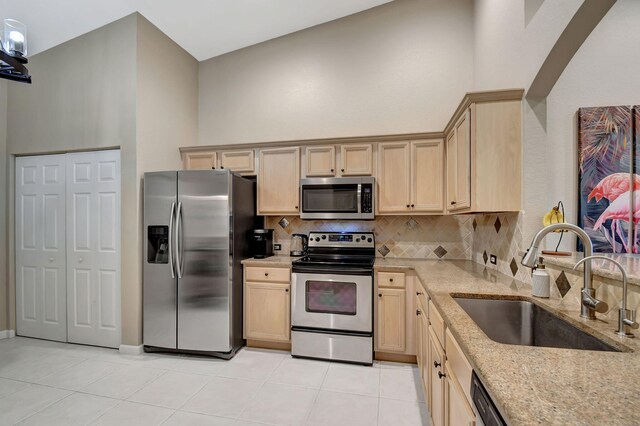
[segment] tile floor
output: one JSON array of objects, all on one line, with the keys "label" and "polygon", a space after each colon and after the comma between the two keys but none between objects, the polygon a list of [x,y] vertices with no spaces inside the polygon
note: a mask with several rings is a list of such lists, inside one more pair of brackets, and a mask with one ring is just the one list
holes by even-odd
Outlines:
[{"label": "tile floor", "polygon": [[144,425],[351,425],[429,425],[428,416],[416,366],[381,362],[369,367],[290,358],[289,353],[245,348],[229,361],[198,357],[152,354],[137,356],[121,355],[114,350],[17,337],[0,341],[0,425],[78,425],[93,424],[122,426],[127,424]]}]

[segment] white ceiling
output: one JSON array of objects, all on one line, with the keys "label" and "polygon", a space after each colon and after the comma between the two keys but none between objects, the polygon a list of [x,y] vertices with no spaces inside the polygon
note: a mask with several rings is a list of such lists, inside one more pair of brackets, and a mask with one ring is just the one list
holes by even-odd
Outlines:
[{"label": "white ceiling", "polygon": [[200,61],[267,40],[326,22],[386,3],[393,0],[0,0],[0,19],[13,18],[26,24],[28,32],[28,57],[38,53],[132,13],[138,11]]}]

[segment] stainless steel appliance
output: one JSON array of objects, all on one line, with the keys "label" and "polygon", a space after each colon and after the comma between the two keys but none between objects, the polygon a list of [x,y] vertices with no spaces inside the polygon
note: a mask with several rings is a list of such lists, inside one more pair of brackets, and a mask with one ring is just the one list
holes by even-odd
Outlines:
[{"label": "stainless steel appliance", "polygon": [[301,204],[300,215],[301,219],[374,219],[375,215],[374,210],[374,189],[375,181],[374,177],[346,177],[344,178],[308,178],[300,180],[300,196]]},{"label": "stainless steel appliance", "polygon": [[346,233],[324,232],[310,232],[309,237],[308,255],[292,263],[292,288],[291,311],[292,330],[291,335],[293,356],[335,360],[369,365],[373,364],[373,266],[375,258],[375,244],[373,232]]},{"label": "stainless steel appliance", "polygon": [[260,259],[269,257],[273,256],[273,229],[253,229],[252,247],[252,254],[254,258]]},{"label": "stainless steel appliance", "polygon": [[304,234],[293,234],[292,236],[290,250],[290,256],[295,257],[305,256],[308,246],[308,237]]},{"label": "stainless steel appliance", "polygon": [[473,408],[478,426],[502,426],[506,424],[497,408],[475,372],[473,370],[472,377],[471,390],[471,395],[474,407]]},{"label": "stainless steel appliance", "polygon": [[249,241],[255,218],[254,191],[252,182],[226,170],[203,170],[144,173],[144,224],[147,241],[144,245],[143,292],[143,342],[146,351],[156,350],[204,353],[230,359],[242,345],[242,269],[240,261],[250,256]]}]

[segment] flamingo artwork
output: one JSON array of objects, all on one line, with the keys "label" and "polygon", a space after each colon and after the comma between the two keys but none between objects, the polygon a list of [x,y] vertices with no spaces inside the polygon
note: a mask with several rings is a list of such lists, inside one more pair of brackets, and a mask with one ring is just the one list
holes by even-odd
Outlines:
[{"label": "flamingo artwork", "polygon": [[[593,189],[588,195],[587,200],[589,203],[593,198],[597,202],[604,198],[610,202],[609,206],[604,210],[597,220],[593,229],[597,230],[601,228],[606,220],[611,219],[612,221],[610,227],[611,234],[605,231],[605,236],[612,246],[614,252],[616,252],[616,235],[619,237],[626,252],[629,253],[629,244],[624,235],[624,229],[621,222],[629,222],[630,212],[630,198],[633,191],[631,189],[631,176],[627,173],[613,173],[602,179]],[[638,195],[634,200],[634,223],[637,224],[636,213],[640,214],[638,207],[640,207]],[[640,188],[640,176],[634,173],[633,178],[633,190]],[[634,227],[634,243],[637,239],[637,227]],[[635,245],[633,245],[633,253],[637,251]]]}]

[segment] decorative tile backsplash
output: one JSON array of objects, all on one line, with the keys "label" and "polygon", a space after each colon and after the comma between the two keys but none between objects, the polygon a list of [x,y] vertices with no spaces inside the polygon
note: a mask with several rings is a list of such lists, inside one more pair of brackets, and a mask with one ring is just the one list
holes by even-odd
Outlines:
[{"label": "decorative tile backsplash", "polygon": [[281,254],[289,254],[291,235],[297,233],[307,234],[312,231],[374,231],[376,238],[376,256],[381,257],[433,259],[471,259],[473,240],[472,215],[462,215],[458,216],[380,216],[371,221],[301,220],[298,216],[276,217],[267,217],[266,226],[274,229],[274,242],[282,245]]}]

